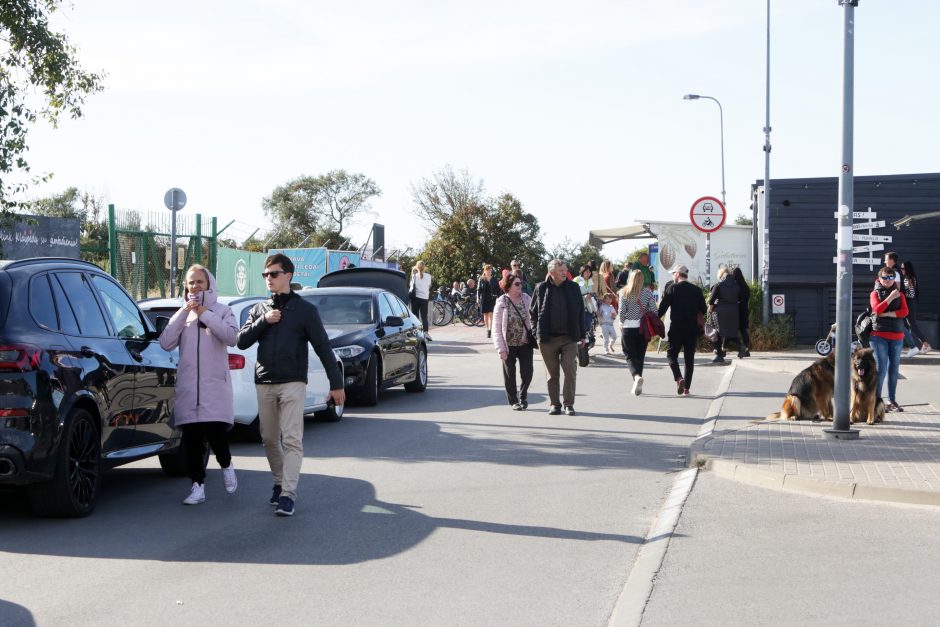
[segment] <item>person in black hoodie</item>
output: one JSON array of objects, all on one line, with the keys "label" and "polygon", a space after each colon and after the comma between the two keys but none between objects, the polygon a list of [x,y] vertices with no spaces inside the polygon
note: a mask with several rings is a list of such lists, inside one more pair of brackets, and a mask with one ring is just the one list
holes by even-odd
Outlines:
[{"label": "person in black hoodie", "polygon": [[[668,310],[671,310],[668,338],[667,360],[677,385],[677,394],[688,396],[694,370],[694,359],[698,337],[704,333],[699,324],[699,318],[704,316],[707,308],[702,290],[688,281],[688,268],[680,264],[671,270],[673,280],[666,285],[663,297],[658,309],[659,318],[663,318]],[[684,374],[680,373],[678,362],[679,350],[683,350],[684,362]]]},{"label": "person in black hoodie", "polygon": [[276,506],[275,514],[279,516],[293,516],[303,456],[303,414],[307,380],[308,359],[307,342],[312,345],[324,367],[330,383],[329,397],[337,406],[345,403],[344,381],[316,307],[292,291],[291,284],[294,268],[292,261],[285,255],[277,253],[267,257],[263,274],[272,297],[255,305],[238,334],[237,347],[243,350],[258,342],[255,378],[262,440],[274,480],[274,486],[270,503]]},{"label": "person in black hoodie", "polygon": [[[585,339],[584,308],[580,290],[576,284],[567,278],[568,270],[566,264],[557,258],[548,263],[548,279],[537,285],[530,309],[531,322],[537,338],[547,377],[547,385],[551,406],[549,414],[558,415],[562,410],[562,395],[565,414],[575,416],[574,403],[575,398],[578,344]],[[561,392],[559,369],[564,372],[564,386]]]}]

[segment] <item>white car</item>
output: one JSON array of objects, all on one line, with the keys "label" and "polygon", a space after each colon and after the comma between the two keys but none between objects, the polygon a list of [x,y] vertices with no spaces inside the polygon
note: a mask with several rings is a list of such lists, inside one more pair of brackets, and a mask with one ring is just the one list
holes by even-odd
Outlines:
[{"label": "white car", "polygon": [[[229,347],[229,367],[231,371],[234,400],[234,424],[243,426],[253,439],[260,439],[257,399],[254,382],[257,348],[257,343],[245,350]],[[328,405],[329,381],[318,356],[308,343],[308,363],[307,384],[304,414],[314,414],[319,420],[338,421],[343,417],[343,405]],[[158,317],[171,317],[181,306],[181,299],[151,298],[137,302],[140,308],[156,326]],[[256,296],[243,297],[220,296],[217,301],[231,308],[239,328],[244,325],[253,306],[265,298]],[[341,360],[337,358],[336,363],[342,372],[343,366]]]}]

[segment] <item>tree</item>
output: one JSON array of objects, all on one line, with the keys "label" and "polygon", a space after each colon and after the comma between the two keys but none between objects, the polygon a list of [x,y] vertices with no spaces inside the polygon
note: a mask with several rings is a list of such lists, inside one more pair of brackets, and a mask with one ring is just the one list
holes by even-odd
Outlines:
[{"label": "tree", "polygon": [[748,225],[753,226],[753,221],[751,217],[746,215],[742,213],[743,214],[738,214],[734,221],[734,225]]},{"label": "tree", "polygon": [[450,165],[445,165],[442,169],[436,172],[429,178],[424,178],[417,184],[411,186],[412,195],[415,205],[414,213],[430,226],[432,230],[440,227],[460,210],[473,206],[479,206],[486,202],[482,178],[474,180],[466,169],[456,173]]},{"label": "tree", "polygon": [[588,242],[574,242],[567,238],[560,243],[555,245],[548,255],[550,259],[559,259],[565,262],[572,274],[576,276],[581,266],[587,264],[589,261],[594,260],[598,268],[603,257],[599,249],[593,246]]},{"label": "tree", "polygon": [[295,247],[304,244],[318,245],[333,238],[337,246],[346,239],[342,231],[356,215],[368,208],[371,198],[381,195],[381,190],[373,180],[362,174],[350,174],[343,170],[334,170],[319,176],[301,176],[275,188],[271,195],[263,199],[262,206],[266,215],[281,227],[272,240],[272,247]]},{"label": "tree", "polygon": [[418,258],[423,259],[438,285],[449,285],[455,281],[463,281],[481,275],[483,263],[492,263],[497,269],[508,268],[511,260],[515,258],[519,259],[530,279],[539,280],[543,274],[545,255],[539,223],[535,216],[524,211],[521,202],[508,192],[482,203],[474,203],[455,210],[435,232]]},{"label": "tree", "polygon": [[[84,71],[78,63],[76,50],[63,34],[50,29],[48,17],[62,4],[61,0],[4,0],[0,14],[0,120],[0,175],[31,171],[24,155],[28,149],[27,136],[29,128],[41,117],[56,127],[61,114],[66,113],[73,118],[80,118],[86,97],[102,90],[102,75]],[[13,197],[26,190],[28,184],[0,182],[0,214],[7,214],[10,210],[21,206]]]}]

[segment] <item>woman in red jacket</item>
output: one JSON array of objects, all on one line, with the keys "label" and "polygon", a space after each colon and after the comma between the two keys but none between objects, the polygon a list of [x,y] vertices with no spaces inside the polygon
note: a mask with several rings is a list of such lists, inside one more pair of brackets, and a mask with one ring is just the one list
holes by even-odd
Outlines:
[{"label": "woman in red jacket", "polygon": [[886,411],[903,411],[896,401],[896,393],[900,360],[904,336],[904,320],[909,312],[905,297],[899,288],[897,282],[897,269],[884,267],[878,273],[878,286],[871,292],[870,302],[875,318],[870,340],[876,362],[878,374],[877,397],[882,398],[881,392],[884,379],[888,377],[888,388],[889,402],[886,406]]}]

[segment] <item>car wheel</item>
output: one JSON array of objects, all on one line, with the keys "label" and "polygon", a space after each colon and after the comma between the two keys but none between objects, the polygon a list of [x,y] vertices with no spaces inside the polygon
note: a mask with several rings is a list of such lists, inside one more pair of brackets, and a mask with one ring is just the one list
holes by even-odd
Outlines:
[{"label": "car wheel", "polygon": [[316,420],[326,422],[338,422],[342,419],[344,412],[344,405],[333,405],[323,410],[315,412],[314,416]]},{"label": "car wheel", "polygon": [[373,353],[369,360],[366,372],[365,380],[359,398],[363,405],[369,406],[373,406],[377,405],[381,381],[379,375],[379,357]]},{"label": "car wheel", "polygon": [[417,371],[415,380],[404,385],[406,392],[422,392],[426,390],[428,377],[427,354],[425,348],[419,348],[418,355]]},{"label": "car wheel", "polygon": [[29,499],[34,512],[42,516],[69,517],[85,517],[93,511],[99,493],[101,464],[101,438],[94,418],[84,409],[76,409],[68,416],[57,456],[55,472],[52,480],[31,486],[29,490]]},{"label": "car wheel", "polygon": [[[159,455],[159,462],[165,474],[172,477],[188,476],[189,472],[186,456],[185,446],[181,437],[180,443],[175,451]],[[203,468],[207,467],[209,456],[209,446],[204,443],[203,448]]]}]

